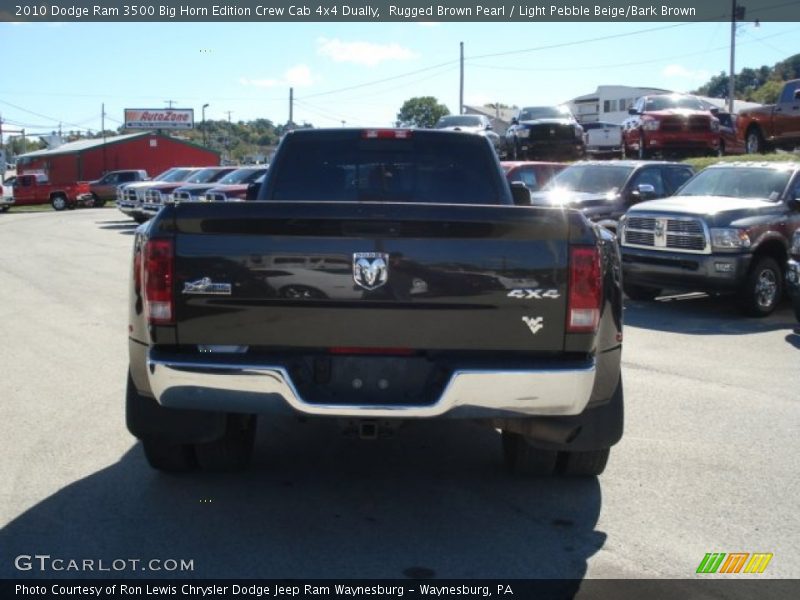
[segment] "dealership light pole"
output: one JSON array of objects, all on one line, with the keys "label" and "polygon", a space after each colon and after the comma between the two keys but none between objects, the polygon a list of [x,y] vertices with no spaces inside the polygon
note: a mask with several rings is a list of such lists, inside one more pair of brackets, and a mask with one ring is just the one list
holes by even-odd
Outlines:
[{"label": "dealership light pole", "polygon": [[205,112],[206,108],[211,106],[207,103],[202,106],[202,133],[203,145],[206,146],[207,144],[206,130],[205,117]]}]

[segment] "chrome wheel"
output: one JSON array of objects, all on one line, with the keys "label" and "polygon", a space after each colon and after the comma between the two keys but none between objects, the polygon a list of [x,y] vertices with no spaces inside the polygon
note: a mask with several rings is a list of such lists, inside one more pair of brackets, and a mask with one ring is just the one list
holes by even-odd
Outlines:
[{"label": "chrome wheel", "polygon": [[746,152],[749,154],[754,154],[762,152],[762,143],[760,134],[757,130],[753,129],[747,133],[746,140]]},{"label": "chrome wheel", "polygon": [[764,269],[757,275],[757,281],[755,290],[756,294],[756,300],[760,308],[766,310],[770,309],[776,302],[778,287],[777,278],[775,272],[770,269]]}]

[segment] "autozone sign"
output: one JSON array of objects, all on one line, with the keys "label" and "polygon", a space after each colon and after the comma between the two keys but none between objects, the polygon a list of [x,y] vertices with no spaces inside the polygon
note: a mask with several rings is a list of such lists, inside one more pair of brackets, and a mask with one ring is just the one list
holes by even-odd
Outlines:
[{"label": "autozone sign", "polygon": [[131,129],[192,129],[194,121],[193,113],[193,109],[125,109],[125,117],[124,119],[125,127]]}]

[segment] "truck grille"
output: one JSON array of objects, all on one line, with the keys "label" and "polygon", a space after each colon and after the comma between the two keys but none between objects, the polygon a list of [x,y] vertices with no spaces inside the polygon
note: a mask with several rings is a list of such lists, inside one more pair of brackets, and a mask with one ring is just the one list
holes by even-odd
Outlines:
[{"label": "truck grille", "polygon": [[145,192],[145,203],[152,204],[162,204],[162,195],[159,191],[153,190],[149,190]]},{"label": "truck grille", "polygon": [[701,220],[693,217],[672,218],[647,215],[649,216],[630,216],[625,223],[621,245],[631,247],[639,247],[680,252],[710,254],[710,248],[705,226]]},{"label": "truck grille", "polygon": [[664,118],[661,122],[660,129],[665,132],[678,132],[682,131],[699,132],[705,132],[710,130],[710,117],[695,115],[688,118],[677,116],[672,116]]},{"label": "truck grille", "polygon": [[572,126],[568,125],[537,125],[529,127],[529,139],[533,141],[554,140],[569,140],[574,138],[574,131]]}]

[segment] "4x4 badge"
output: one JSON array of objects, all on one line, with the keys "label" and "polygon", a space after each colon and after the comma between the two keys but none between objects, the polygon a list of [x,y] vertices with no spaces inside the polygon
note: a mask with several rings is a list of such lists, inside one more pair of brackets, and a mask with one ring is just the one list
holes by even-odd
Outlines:
[{"label": "4x4 badge", "polygon": [[353,254],[353,278],[356,284],[364,289],[371,290],[377,289],[386,283],[388,279],[388,275],[389,255],[386,253],[362,252]]}]

